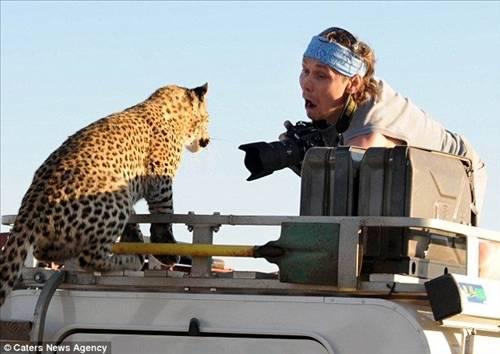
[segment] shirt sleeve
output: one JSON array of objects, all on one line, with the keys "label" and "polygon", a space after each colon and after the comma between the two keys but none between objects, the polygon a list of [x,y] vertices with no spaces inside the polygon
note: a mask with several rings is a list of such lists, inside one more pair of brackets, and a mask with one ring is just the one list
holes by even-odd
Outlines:
[{"label": "shirt sleeve", "polygon": [[434,150],[466,157],[472,160],[473,166],[480,168],[484,165],[470,143],[462,136],[447,130],[427,113],[419,108],[409,99],[399,94],[383,80],[378,80],[378,96],[360,105],[356,111],[348,129],[344,134],[344,139],[347,140],[362,135],[374,133],[379,133],[388,137],[404,141],[407,145],[427,149]]}]

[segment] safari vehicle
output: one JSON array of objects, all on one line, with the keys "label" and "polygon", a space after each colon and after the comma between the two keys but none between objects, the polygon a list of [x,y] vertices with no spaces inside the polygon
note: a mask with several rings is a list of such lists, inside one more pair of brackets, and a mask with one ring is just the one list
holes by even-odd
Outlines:
[{"label": "safari vehicle", "polygon": [[[21,279],[0,311],[1,341],[13,343],[42,343],[109,342],[113,353],[379,353],[449,353],[500,353],[500,278],[498,269],[490,266],[488,256],[500,252],[500,233],[475,227],[474,195],[470,187],[471,174],[466,160],[439,153],[409,147],[359,149],[340,147],[336,148],[312,148],[307,152],[302,169],[300,216],[195,215],[135,215],[129,222],[186,224],[193,235],[193,245],[116,244],[113,250],[117,253],[192,255],[191,266],[178,266],[172,270],[145,269],[139,272],[93,273],[25,266]],[[259,246],[212,245],[214,231],[223,232],[227,226],[280,226],[280,239]],[[279,272],[217,271],[220,266],[211,258],[218,256],[261,257],[279,266]],[[11,224],[15,216],[2,216],[2,224]]]}]

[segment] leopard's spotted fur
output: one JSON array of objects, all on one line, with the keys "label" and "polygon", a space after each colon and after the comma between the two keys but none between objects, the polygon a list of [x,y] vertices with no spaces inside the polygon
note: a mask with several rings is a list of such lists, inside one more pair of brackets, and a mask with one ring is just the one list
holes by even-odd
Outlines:
[{"label": "leopard's spotted fur", "polygon": [[[140,198],[145,198],[151,213],[172,213],[172,179],[178,169],[183,145],[193,152],[208,144],[208,116],[205,99],[207,84],[193,89],[188,89],[176,86],[167,86],[159,89],[143,102],[118,113],[112,114],[89,125],[68,138],[37,170],[31,185],[25,195],[7,242],[0,253],[0,306],[4,301],[8,292],[14,285],[30,246],[34,245],[34,256],[40,260],[62,263],[71,258],[77,258],[81,267],[94,270],[139,269],[142,265],[142,257],[130,255],[111,255],[111,245],[123,234],[134,205]],[[151,242],[175,242],[169,224],[153,224],[151,228]]]}]

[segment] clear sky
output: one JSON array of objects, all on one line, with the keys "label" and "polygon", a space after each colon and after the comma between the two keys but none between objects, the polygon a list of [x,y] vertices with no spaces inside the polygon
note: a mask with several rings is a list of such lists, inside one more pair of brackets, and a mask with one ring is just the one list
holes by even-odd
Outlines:
[{"label": "clear sky", "polygon": [[[473,144],[488,166],[489,180],[482,227],[500,231],[500,141],[500,2],[229,2],[103,2],[33,2],[1,1],[1,214],[15,214],[36,169],[53,150],[78,129],[108,114],[119,111],[143,100],[157,88],[169,84],[193,87],[208,82],[212,141],[207,149],[196,155],[186,152],[174,185],[174,203],[177,214],[186,212],[256,215],[298,215],[300,179],[287,169],[257,181],[246,182],[247,172],[243,164],[243,152],[237,149],[240,144],[255,141],[274,141],[282,130],[283,120],[306,120],[298,80],[303,52],[311,37],[327,27],[338,26],[348,29],[374,48],[377,58],[377,74],[451,130],[465,135]],[[279,236],[278,229],[225,226],[214,236],[217,243],[242,244],[262,244]],[[230,266],[271,268],[261,261],[226,260]],[[184,226],[174,228],[178,240],[190,241]],[[139,203],[137,212],[146,212],[145,203]]]}]

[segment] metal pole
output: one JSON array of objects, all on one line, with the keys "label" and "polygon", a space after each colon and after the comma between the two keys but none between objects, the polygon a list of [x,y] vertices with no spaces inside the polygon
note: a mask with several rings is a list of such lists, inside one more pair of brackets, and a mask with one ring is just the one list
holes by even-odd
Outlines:
[{"label": "metal pole", "polygon": [[33,318],[33,327],[30,335],[30,339],[32,343],[36,343],[36,345],[40,345],[43,343],[45,320],[48,308],[53,295],[60,284],[64,281],[66,273],[65,271],[58,271],[53,274],[47,281],[44,285],[37,302],[35,308]]},{"label": "metal pole", "polygon": [[[192,257],[191,277],[211,277],[212,257],[210,256],[201,256],[199,257]],[[193,225],[193,244],[213,244],[213,232],[212,225],[207,224],[203,225]]]},{"label": "metal pole", "polygon": [[337,286],[341,290],[355,290],[357,287],[357,276],[359,264],[358,255],[360,222],[356,220],[343,220],[340,222],[339,241]]}]

